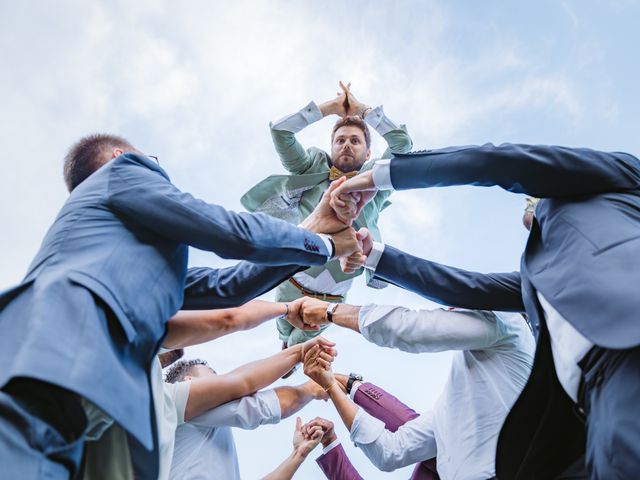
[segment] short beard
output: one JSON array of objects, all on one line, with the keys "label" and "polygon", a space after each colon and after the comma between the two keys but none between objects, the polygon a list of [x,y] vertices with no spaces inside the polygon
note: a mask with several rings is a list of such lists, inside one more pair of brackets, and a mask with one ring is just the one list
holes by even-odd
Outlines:
[{"label": "short beard", "polygon": [[[357,171],[360,170],[366,161],[366,155],[363,155],[358,163],[354,164],[346,165],[342,165],[340,161],[335,161],[331,160],[332,163],[336,168],[345,173],[353,171]],[[354,163],[356,160],[355,155],[354,158]]]}]

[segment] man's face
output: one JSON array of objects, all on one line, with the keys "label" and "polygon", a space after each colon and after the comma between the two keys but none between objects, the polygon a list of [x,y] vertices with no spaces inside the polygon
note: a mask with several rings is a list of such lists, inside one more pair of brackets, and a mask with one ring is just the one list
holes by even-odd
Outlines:
[{"label": "man's face", "polygon": [[348,125],[339,128],[335,133],[333,140],[331,154],[332,161],[336,168],[344,172],[348,172],[360,169],[365,162],[369,159],[371,153],[369,148],[366,145],[364,133],[360,128],[352,125]]}]

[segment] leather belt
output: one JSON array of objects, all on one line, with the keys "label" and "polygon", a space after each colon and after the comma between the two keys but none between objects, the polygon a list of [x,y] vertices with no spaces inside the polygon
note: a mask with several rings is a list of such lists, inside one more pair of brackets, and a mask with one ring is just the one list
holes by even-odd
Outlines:
[{"label": "leather belt", "polygon": [[340,295],[327,294],[323,293],[316,292],[309,290],[304,287],[298,282],[294,278],[290,278],[289,282],[301,292],[305,296],[322,300],[331,302],[335,302],[344,303],[344,296]]}]

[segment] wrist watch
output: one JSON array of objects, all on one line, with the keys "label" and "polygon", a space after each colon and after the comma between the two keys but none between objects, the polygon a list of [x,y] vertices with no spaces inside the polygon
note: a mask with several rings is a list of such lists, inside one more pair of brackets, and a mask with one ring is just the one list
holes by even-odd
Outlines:
[{"label": "wrist watch", "polygon": [[350,373],[348,379],[346,386],[347,395],[348,394],[350,394],[352,388],[355,381],[359,381],[362,382],[364,377],[360,374],[354,373]]},{"label": "wrist watch", "polygon": [[334,321],[333,316],[335,311],[339,304],[340,303],[330,303],[327,307],[326,313],[326,317],[329,322],[333,323]]}]

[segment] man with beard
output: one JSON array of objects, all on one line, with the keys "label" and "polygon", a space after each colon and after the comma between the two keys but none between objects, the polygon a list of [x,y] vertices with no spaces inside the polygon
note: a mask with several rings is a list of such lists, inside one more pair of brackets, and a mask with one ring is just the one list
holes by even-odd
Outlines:
[{"label": "man with beard", "polygon": [[[291,175],[274,175],[260,182],[242,197],[241,202],[251,212],[259,211],[298,224],[310,214],[331,182],[343,176],[351,177],[372,167],[371,138],[367,124],[375,129],[387,142],[388,148],[381,158],[389,158],[392,153],[405,153],[411,150],[412,142],[404,126],[398,126],[385,115],[381,106],[374,109],[356,99],[350,90],[350,84],[345,85],[340,82],[341,91],[335,99],[316,105],[313,101],[299,111],[271,124],[271,132],[276,150],[283,165]],[[339,261],[331,261],[325,265],[304,270],[279,286],[276,291],[276,301],[289,302],[305,295],[331,302],[344,302],[353,278],[363,273],[363,269],[342,271]],[[332,129],[330,154],[316,147],[305,150],[294,135],[307,126],[329,115],[338,115],[340,118]],[[380,235],[377,225],[379,213],[389,205],[387,192],[379,192],[355,220],[354,229],[366,227],[379,242]],[[297,344],[317,335],[320,331],[306,331],[295,328],[283,318],[277,321],[278,332],[284,348]],[[383,288],[386,283],[373,280],[372,275],[367,274],[368,285],[374,288]]]}]

